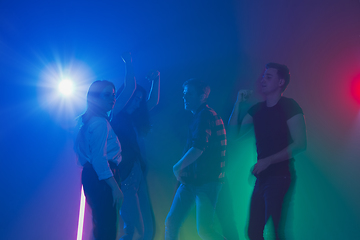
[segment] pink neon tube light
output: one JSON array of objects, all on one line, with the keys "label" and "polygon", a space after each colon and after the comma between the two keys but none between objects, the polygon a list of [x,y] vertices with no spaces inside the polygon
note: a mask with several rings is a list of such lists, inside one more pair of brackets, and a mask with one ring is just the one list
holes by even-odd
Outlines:
[{"label": "pink neon tube light", "polygon": [[83,187],[82,185],[81,192],[81,196],[80,207],[79,214],[78,227],[77,236],[77,240],[82,240],[83,230],[84,219],[85,211],[85,196],[84,194]]}]

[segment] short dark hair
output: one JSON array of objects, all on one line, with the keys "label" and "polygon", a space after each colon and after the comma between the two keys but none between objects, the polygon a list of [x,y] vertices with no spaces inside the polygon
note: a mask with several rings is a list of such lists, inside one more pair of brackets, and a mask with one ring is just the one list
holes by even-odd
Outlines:
[{"label": "short dark hair", "polygon": [[284,79],[285,81],[284,86],[283,84],[282,92],[284,92],[290,82],[290,73],[289,68],[285,65],[277,63],[275,63],[271,62],[271,63],[266,64],[266,69],[272,68],[277,69],[277,73],[280,79]]},{"label": "short dark hair", "polygon": [[194,87],[199,96],[202,94],[205,94],[205,98],[207,99],[209,95],[211,90],[209,85],[206,82],[196,78],[192,78],[184,82],[183,87],[183,88],[188,85],[190,85]]}]

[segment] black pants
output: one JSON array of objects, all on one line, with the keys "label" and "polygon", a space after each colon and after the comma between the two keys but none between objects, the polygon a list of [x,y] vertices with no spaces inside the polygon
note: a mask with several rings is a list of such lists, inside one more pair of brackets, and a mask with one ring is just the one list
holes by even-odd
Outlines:
[{"label": "black pants", "polygon": [[288,203],[283,199],[289,199],[287,194],[291,194],[291,191],[288,191],[291,185],[291,177],[280,176],[276,177],[269,177],[261,179],[262,178],[257,179],[256,181],[251,200],[250,211],[250,216],[248,230],[248,235],[251,240],[264,240],[263,233],[265,225],[271,216],[275,234],[275,240],[283,239],[284,213],[288,212],[287,211]]},{"label": "black pants", "polygon": [[82,182],[87,203],[88,203],[92,210],[93,229],[93,233],[96,240],[115,240],[117,232],[117,214],[116,209],[113,205],[113,201],[112,192],[110,186],[103,180],[99,180],[97,175],[91,164],[86,164],[83,169],[82,174]]}]

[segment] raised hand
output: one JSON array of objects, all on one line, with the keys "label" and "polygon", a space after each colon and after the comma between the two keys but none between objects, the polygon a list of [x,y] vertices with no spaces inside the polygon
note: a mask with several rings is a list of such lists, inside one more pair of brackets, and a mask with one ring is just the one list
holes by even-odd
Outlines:
[{"label": "raised hand", "polygon": [[123,60],[125,63],[132,63],[132,59],[131,54],[130,52],[124,52],[124,54],[123,52],[121,56]]},{"label": "raised hand", "polygon": [[237,102],[239,102],[239,103],[247,101],[253,92],[252,90],[240,90],[237,95]]},{"label": "raised hand", "polygon": [[160,72],[157,70],[152,70],[147,74],[146,78],[149,82],[156,81],[160,79]]}]

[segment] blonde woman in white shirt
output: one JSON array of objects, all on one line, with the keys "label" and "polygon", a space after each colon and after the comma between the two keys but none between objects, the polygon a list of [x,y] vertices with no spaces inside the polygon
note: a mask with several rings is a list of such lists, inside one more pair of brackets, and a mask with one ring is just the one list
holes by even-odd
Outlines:
[{"label": "blonde woman in white shirt", "polygon": [[93,220],[93,232],[95,239],[108,240],[115,240],[117,231],[117,214],[123,202],[123,195],[120,189],[116,172],[116,166],[121,162],[121,147],[118,138],[110,126],[108,116],[108,112],[112,110],[117,111],[121,110],[135,90],[136,86],[135,78],[126,80],[127,85],[117,99],[115,99],[115,86],[110,82],[105,80],[99,81],[95,81],[90,87],[87,96],[87,110],[81,117],[83,125],[78,134],[76,144],[76,152],[80,163],[83,167],[82,176],[82,182],[86,199],[92,210]]}]

